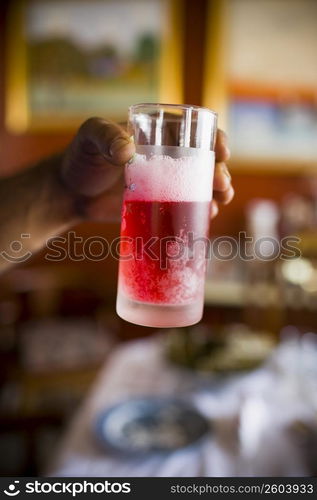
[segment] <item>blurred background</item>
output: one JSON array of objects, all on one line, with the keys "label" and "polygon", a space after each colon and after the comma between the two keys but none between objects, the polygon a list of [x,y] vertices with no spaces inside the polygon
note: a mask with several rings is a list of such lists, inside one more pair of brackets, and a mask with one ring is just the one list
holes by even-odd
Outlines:
[{"label": "blurred background", "polygon": [[[87,428],[89,410],[88,395],[93,394],[100,410],[123,395],[152,393],[152,385],[136,385],[148,378],[146,370],[146,348],[159,349],[164,365],[157,364],[157,379],[170,370],[186,371],[186,388],[195,397],[203,391],[198,407],[210,419],[219,420],[214,401],[225,401],[225,393],[237,396],[230,422],[230,443],[219,441],[217,450],[231,456],[234,467],[211,464],[207,475],[245,474],[294,475],[317,473],[317,463],[307,443],[317,439],[316,373],[317,289],[317,5],[315,0],[96,0],[88,2],[79,0],[49,1],[28,0],[5,2],[0,8],[0,175],[6,177],[67,146],[83,119],[97,115],[124,122],[128,105],[138,102],[180,102],[210,107],[220,114],[220,126],[226,130],[233,155],[229,163],[236,195],[232,203],[223,208],[211,227],[212,248],[219,258],[212,258],[208,270],[205,311],[201,326],[163,333],[123,322],[115,313],[117,261],[109,256],[104,259],[71,258],[49,263],[43,251],[0,277],[0,475],[29,475],[68,470],[72,475],[109,473],[105,465],[99,469],[70,466],[65,457],[72,455],[75,462],[82,453],[74,441],[91,439]],[[284,470],[274,463],[269,470],[269,451],[254,470],[249,466],[265,436],[282,438],[280,462],[286,461]],[[119,220],[109,224],[84,223],[72,230],[85,239],[95,235],[111,240],[119,235]],[[124,370],[133,365],[134,388],[122,391],[119,366]],[[259,375],[274,377],[274,383],[244,385],[246,380]],[[270,404],[277,408],[281,400],[289,419],[285,424],[282,411],[268,419]],[[94,463],[96,453],[91,442],[84,453],[87,463]],[[184,463],[174,474],[195,475],[194,467]],[[111,378],[111,391],[103,393],[101,382]],[[171,393],[180,387],[165,377]],[[250,236],[261,242],[256,248],[246,240]],[[231,404],[223,403],[222,409],[227,416]],[[52,461],[56,453],[60,455],[55,470]],[[256,387],[263,386],[261,401]],[[255,430],[248,422],[260,422]],[[89,248],[94,257],[100,249]],[[289,454],[297,459],[287,464]],[[80,428],[80,417],[87,427]]]}]

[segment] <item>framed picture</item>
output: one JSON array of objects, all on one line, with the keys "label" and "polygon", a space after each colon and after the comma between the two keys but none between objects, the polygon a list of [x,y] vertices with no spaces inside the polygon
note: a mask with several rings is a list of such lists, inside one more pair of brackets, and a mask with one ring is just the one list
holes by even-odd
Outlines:
[{"label": "framed picture", "polygon": [[6,63],[6,126],[11,132],[22,133],[29,129],[38,131],[73,128],[90,116],[101,116],[116,120],[126,120],[128,105],[140,102],[182,102],[182,15],[181,0],[56,0],[16,0],[11,3],[8,23]]},{"label": "framed picture", "polygon": [[246,169],[282,172],[291,172],[316,171],[317,147],[316,143],[317,129],[317,101],[316,97],[317,63],[316,55],[317,39],[316,22],[317,6],[315,0],[294,0],[287,5],[287,23],[285,19],[285,4],[283,0],[276,1],[258,0],[254,2],[247,0],[208,0],[209,12],[207,22],[207,34],[203,104],[219,113],[219,126],[225,129],[229,136],[232,155],[232,166]]}]

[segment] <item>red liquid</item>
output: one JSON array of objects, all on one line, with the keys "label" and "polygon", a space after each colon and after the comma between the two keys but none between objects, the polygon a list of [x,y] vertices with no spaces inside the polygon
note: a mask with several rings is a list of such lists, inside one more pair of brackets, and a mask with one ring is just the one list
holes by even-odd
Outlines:
[{"label": "red liquid", "polygon": [[[210,210],[210,202],[187,202],[125,201],[123,206],[121,232],[121,237],[126,239],[121,241],[119,278],[121,291],[129,298],[137,301],[155,304],[185,304],[200,300],[203,293],[206,257],[206,249]],[[203,238],[203,241],[194,241],[198,238]]]}]

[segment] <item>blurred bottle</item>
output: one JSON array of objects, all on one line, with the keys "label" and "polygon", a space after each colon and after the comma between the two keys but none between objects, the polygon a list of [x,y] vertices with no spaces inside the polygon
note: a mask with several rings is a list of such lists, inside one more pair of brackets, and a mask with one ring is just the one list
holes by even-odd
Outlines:
[{"label": "blurred bottle", "polygon": [[247,205],[246,212],[246,224],[248,237],[252,238],[251,244],[249,248],[249,259],[246,263],[247,277],[247,285],[245,315],[245,320],[250,327],[256,330],[264,330],[269,331],[275,334],[279,333],[283,320],[283,311],[280,293],[277,283],[276,276],[276,265],[279,255],[280,246],[279,227],[280,214],[278,205],[273,201],[265,199],[254,199]]},{"label": "blurred bottle", "polygon": [[[301,194],[293,193],[287,193],[283,199],[281,205],[281,234],[283,237],[288,236],[297,236],[304,232],[311,230],[314,226],[316,222],[315,217],[315,210],[317,210],[314,205],[314,201],[311,199]],[[316,206],[317,208],[317,195],[316,197]]]},{"label": "blurred bottle", "polygon": [[282,201],[281,210],[281,229],[283,237],[295,237],[299,239],[297,244],[299,251],[296,259],[280,261],[279,266],[279,280],[287,315],[287,321],[302,327],[317,328],[316,310],[317,306],[317,179],[315,175],[302,180],[300,193],[288,193]]}]

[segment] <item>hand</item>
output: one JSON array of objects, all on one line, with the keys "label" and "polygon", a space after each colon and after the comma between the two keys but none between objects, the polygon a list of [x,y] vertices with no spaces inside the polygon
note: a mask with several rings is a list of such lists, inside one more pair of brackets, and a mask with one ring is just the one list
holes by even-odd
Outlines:
[{"label": "hand", "polygon": [[[115,220],[120,212],[121,200],[120,194],[123,188],[123,167],[131,158],[136,150],[126,131],[118,125],[100,118],[91,118],[83,123],[64,156],[62,164],[62,180],[72,194],[77,216],[99,221],[108,221]],[[215,217],[219,209],[219,204],[227,204],[232,200],[234,193],[231,183],[231,178],[225,163],[229,158],[230,154],[227,145],[226,135],[218,129],[215,152],[216,156],[216,163],[214,179],[214,198],[212,205],[211,217]]]}]

